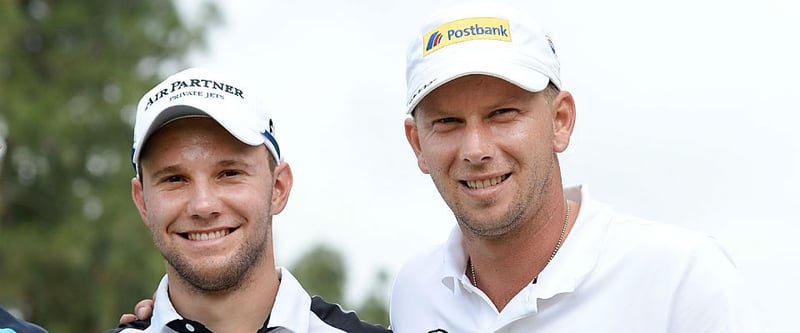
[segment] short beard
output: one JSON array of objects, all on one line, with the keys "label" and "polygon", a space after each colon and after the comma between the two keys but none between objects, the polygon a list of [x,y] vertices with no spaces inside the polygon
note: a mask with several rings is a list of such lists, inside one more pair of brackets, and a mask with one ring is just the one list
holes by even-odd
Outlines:
[{"label": "short beard", "polygon": [[529,203],[534,199],[529,197],[514,200],[513,205],[506,214],[498,220],[488,223],[480,218],[468,213],[459,203],[450,201],[444,196],[446,185],[439,183],[436,178],[431,177],[434,183],[438,189],[444,200],[450,208],[460,226],[473,235],[482,238],[488,238],[493,239],[500,238],[519,228],[522,224],[523,217],[526,211],[526,202]]},{"label": "short beard", "polygon": [[522,226],[525,222],[526,215],[536,216],[542,206],[542,201],[545,197],[545,193],[552,183],[552,170],[555,166],[555,154],[554,159],[550,161],[546,171],[540,183],[532,183],[528,184],[529,188],[535,188],[535,191],[521,193],[513,202],[507,213],[498,220],[487,223],[481,220],[479,216],[468,214],[459,204],[449,202],[444,196],[444,184],[439,184],[433,176],[432,178],[442,197],[451,209],[459,224],[473,235],[480,238],[491,239],[499,239],[512,234]]},{"label": "short beard", "polygon": [[510,234],[522,225],[523,216],[526,208],[523,204],[518,203],[504,216],[500,220],[488,225],[483,224],[478,221],[474,220],[465,214],[459,213],[459,209],[452,209],[453,212],[458,222],[462,227],[467,229],[470,233],[481,238],[490,239],[497,239]]},{"label": "short beard", "polygon": [[225,291],[234,291],[243,287],[247,275],[264,254],[264,246],[253,242],[247,241],[242,247],[240,251],[235,254],[226,267],[221,270],[220,274],[214,275],[197,269],[193,266],[182,256],[178,254],[161,251],[168,264],[172,266],[181,278],[190,285],[197,291],[203,293],[215,293]]}]

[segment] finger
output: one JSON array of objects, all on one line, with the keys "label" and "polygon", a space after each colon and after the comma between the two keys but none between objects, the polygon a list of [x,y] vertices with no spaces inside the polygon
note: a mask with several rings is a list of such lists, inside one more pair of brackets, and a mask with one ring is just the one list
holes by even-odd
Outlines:
[{"label": "finger", "polygon": [[124,324],[132,322],[136,320],[136,316],[132,314],[123,314],[120,318],[119,320],[119,324]]},{"label": "finger", "polygon": [[150,318],[152,314],[154,301],[149,299],[145,299],[137,303],[135,310],[136,317],[141,320],[145,320]]}]

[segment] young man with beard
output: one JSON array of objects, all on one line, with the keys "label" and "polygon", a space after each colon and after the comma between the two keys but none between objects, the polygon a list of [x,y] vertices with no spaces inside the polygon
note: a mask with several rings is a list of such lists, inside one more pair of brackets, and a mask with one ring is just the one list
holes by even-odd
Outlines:
[{"label": "young man with beard", "polygon": [[740,276],[726,252],[712,238],[671,225],[655,223],[621,214],[606,204],[595,201],[583,186],[563,188],[558,156],[568,146],[576,118],[575,98],[562,88],[559,62],[551,38],[531,19],[510,8],[492,3],[451,7],[430,20],[419,31],[409,49],[407,67],[408,99],[405,132],[422,172],[428,174],[459,222],[443,246],[409,261],[398,274],[391,299],[391,327],[396,332],[687,332],[756,332]]},{"label": "young man with beard", "polygon": [[202,69],[191,68],[171,76],[143,96],[138,106],[134,134],[132,159],[137,175],[131,182],[133,200],[166,263],[166,273],[157,289],[152,317],[147,321],[136,321],[111,331],[119,332],[386,332],[383,328],[362,322],[355,315],[317,297],[311,298],[288,270],[275,266],[272,236],[272,217],[282,211],[287,203],[293,180],[291,169],[283,159],[274,134],[272,119],[257,99],[255,92],[239,83]]}]

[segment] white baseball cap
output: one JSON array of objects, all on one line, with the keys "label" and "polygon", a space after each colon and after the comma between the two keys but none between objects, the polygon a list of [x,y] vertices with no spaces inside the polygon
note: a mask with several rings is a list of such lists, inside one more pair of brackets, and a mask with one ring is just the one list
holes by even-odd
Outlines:
[{"label": "white baseball cap", "polygon": [[132,160],[135,170],[139,170],[139,161],[144,143],[157,129],[174,120],[189,117],[209,117],[215,120],[231,134],[243,143],[254,146],[265,144],[277,163],[281,163],[280,150],[274,135],[274,128],[271,116],[253,91],[246,88],[242,83],[233,81],[203,68],[188,68],[169,77],[145,94],[138,103],[133,137]]},{"label": "white baseball cap", "polygon": [[425,23],[408,48],[406,73],[407,85],[407,113],[411,113],[424,97],[438,87],[457,78],[472,74],[490,75],[507,81],[529,91],[537,92],[546,88],[549,81],[561,89],[560,66],[552,41],[546,32],[536,24],[536,21],[523,15],[517,10],[505,5],[494,3],[475,3],[450,7],[440,12]]}]

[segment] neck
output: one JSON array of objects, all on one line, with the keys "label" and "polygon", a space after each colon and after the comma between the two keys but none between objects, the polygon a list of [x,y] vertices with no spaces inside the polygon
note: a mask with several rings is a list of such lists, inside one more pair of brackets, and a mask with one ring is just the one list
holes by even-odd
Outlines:
[{"label": "neck", "polygon": [[564,229],[567,204],[572,205],[570,215],[566,222],[567,228],[562,238],[566,238],[577,211],[577,204],[564,201],[563,197],[545,206],[533,221],[544,221],[539,223],[527,223],[511,234],[501,239],[484,239],[465,236],[465,245],[472,267],[467,267],[467,275],[472,280],[472,269],[475,269],[475,281],[477,285],[492,301],[499,312],[506,306],[511,299],[534,280],[548,263],[558,243]]},{"label": "neck", "polygon": [[[199,291],[185,281],[172,269],[168,266],[169,296],[177,312],[183,317],[200,322],[212,331],[217,332],[254,332],[261,328],[271,312],[280,282],[273,260],[264,260],[270,262],[260,264],[252,268],[242,280],[238,288],[229,291],[209,292]],[[233,311],[229,309],[245,309],[242,311]]]}]

